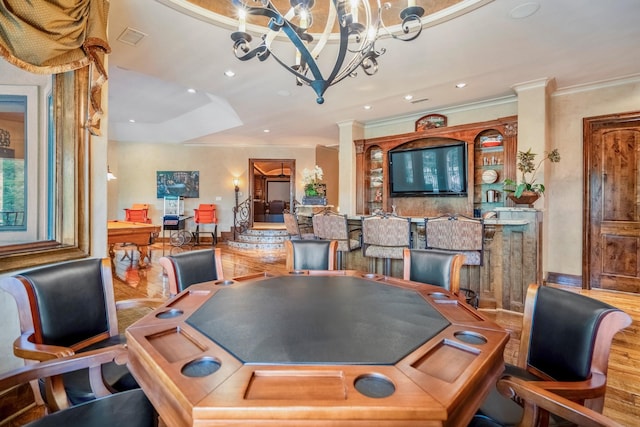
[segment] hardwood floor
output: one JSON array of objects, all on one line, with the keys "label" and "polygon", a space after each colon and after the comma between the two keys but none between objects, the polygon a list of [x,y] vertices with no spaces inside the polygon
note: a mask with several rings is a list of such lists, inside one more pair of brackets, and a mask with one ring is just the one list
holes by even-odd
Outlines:
[{"label": "hardwood floor", "polygon": [[[604,291],[598,290],[588,291],[571,289],[604,301],[625,311],[633,318],[633,324],[615,337],[609,364],[609,374],[604,413],[625,426],[640,426],[640,295]],[[116,300],[145,297],[160,298],[168,298],[168,283],[157,260],[163,255],[162,243],[156,243],[151,250],[151,261],[146,269],[137,269],[136,252],[132,261],[129,255],[131,250],[118,250],[115,257],[114,282]],[[231,249],[224,243],[219,243],[218,247],[222,248],[222,262],[225,279],[265,271],[286,272],[284,251],[263,252]],[[515,362],[517,355],[521,330],[522,315],[518,313],[490,310],[482,311],[511,333],[511,338],[505,350],[504,358],[507,363]],[[119,313],[119,327],[123,329],[142,315],[143,312],[125,312]],[[204,249],[210,246],[203,245],[193,249]],[[168,246],[164,250],[168,255],[170,247]]]}]

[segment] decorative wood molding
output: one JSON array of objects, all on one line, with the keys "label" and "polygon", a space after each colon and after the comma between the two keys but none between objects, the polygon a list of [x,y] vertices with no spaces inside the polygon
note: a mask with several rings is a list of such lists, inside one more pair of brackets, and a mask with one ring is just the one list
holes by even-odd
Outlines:
[{"label": "decorative wood molding", "polygon": [[565,274],[561,273],[552,272],[548,272],[544,282],[545,285],[550,283],[568,286],[582,288],[582,276]]}]

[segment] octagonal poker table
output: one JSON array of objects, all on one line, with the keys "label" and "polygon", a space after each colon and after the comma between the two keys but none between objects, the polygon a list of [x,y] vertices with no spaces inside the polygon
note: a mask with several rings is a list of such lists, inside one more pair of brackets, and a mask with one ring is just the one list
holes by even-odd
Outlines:
[{"label": "octagonal poker table", "polygon": [[261,425],[284,426],[338,425],[343,426],[459,426],[467,424],[503,369],[503,351],[508,339],[507,332],[452,294],[438,287],[384,276],[353,271],[328,271],[324,272],[298,272],[287,275],[264,274],[194,285],[127,329],[130,369],[166,424],[173,426]]}]

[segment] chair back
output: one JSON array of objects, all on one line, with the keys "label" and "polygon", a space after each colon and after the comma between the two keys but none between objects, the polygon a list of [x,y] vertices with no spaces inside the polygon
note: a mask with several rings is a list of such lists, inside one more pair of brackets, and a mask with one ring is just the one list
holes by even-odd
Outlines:
[{"label": "chair back", "polygon": [[118,328],[110,264],[108,259],[91,258],[54,264],[23,272],[13,277],[2,280],[2,288],[13,295],[18,305],[22,333],[33,330],[33,343],[69,347],[78,350],[97,342],[118,334]]},{"label": "chair back", "polygon": [[269,202],[269,213],[272,214],[281,214],[284,212],[285,206],[285,202],[282,200],[273,200]]},{"label": "chair back", "polygon": [[410,218],[406,218],[389,215],[376,215],[362,218],[362,239],[363,255],[372,257],[402,259],[403,257],[403,249],[411,246]]},{"label": "chair back", "polygon": [[216,204],[200,204],[198,208],[194,210],[194,222],[197,224],[209,224],[218,222],[216,215]]},{"label": "chair back", "polygon": [[403,257],[404,263],[404,279],[439,286],[457,295],[460,288],[460,270],[464,260],[464,255],[445,251],[434,250],[404,249]]},{"label": "chair back", "polygon": [[125,221],[130,222],[151,223],[151,219],[148,216],[149,204],[133,204],[131,208],[125,208]]},{"label": "chair back", "polygon": [[460,252],[465,254],[465,265],[483,265],[484,243],[484,222],[482,219],[470,218],[463,215],[458,215],[425,218],[425,229],[426,249],[436,249]]},{"label": "chair back", "polygon": [[221,260],[221,252],[219,248],[209,249],[183,252],[175,255],[171,255],[160,258],[159,262],[164,268],[168,277],[170,292],[172,296],[181,292],[193,284],[224,279]]},{"label": "chair back", "polygon": [[302,270],[336,270],[336,264],[337,242],[325,240],[288,240],[284,242],[286,253],[286,266],[289,271]]},{"label": "chair back", "polygon": [[348,252],[361,247],[360,238],[360,229],[350,231],[347,218],[347,215],[338,214],[334,212],[327,211],[323,213],[315,215],[312,218],[314,229],[318,238],[326,240],[336,240],[338,243],[338,251],[343,252]]},{"label": "chair back", "polygon": [[611,339],[606,340],[606,354],[601,353],[605,348],[598,345],[597,338],[608,316],[615,314],[625,314],[618,309],[598,300],[576,293],[552,287],[543,286],[538,288],[532,298],[526,297],[525,316],[530,309],[529,335],[522,338],[528,344],[525,349],[526,366],[532,368],[557,381],[581,381],[591,377],[596,359],[604,357],[605,363],[597,367],[597,371],[606,374]]}]

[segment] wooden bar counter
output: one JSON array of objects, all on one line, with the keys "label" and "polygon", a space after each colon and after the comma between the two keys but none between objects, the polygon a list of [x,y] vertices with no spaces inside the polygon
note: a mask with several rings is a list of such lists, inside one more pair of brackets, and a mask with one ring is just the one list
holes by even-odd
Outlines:
[{"label": "wooden bar counter", "polygon": [[172,426],[316,426],[325,425],[358,426],[462,426],[468,423],[503,369],[503,351],[508,339],[507,332],[475,310],[441,288],[378,275],[349,271],[297,272],[286,275],[265,274],[192,286],[127,329],[130,369],[166,424]]}]

